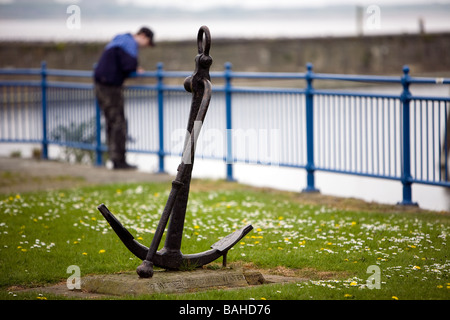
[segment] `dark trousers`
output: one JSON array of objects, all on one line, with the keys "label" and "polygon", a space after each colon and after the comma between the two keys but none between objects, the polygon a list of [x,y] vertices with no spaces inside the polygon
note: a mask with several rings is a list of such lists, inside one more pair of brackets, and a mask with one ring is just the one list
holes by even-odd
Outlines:
[{"label": "dark trousers", "polygon": [[125,148],[127,132],[126,122],[124,110],[124,105],[123,90],[122,86],[110,86],[101,84],[96,82],[95,85],[95,94],[100,108],[104,114],[106,122],[106,133],[109,157],[112,162],[116,164],[125,162]]}]

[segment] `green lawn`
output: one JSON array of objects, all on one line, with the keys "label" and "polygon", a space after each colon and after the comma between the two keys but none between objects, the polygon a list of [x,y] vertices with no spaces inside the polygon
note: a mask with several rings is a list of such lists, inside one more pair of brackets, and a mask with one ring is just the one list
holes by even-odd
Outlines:
[{"label": "green lawn", "polygon": [[[264,269],[280,268],[298,274],[309,274],[310,281],[288,284],[266,285],[236,290],[216,290],[178,295],[173,294],[136,297],[150,299],[386,299],[450,299],[450,258],[446,242],[450,229],[450,216],[441,214],[401,212],[357,212],[301,203],[293,193],[275,192],[250,188],[237,184],[195,181],[190,195],[182,248],[183,253],[193,253],[206,250],[220,238],[249,223],[255,228],[228,254],[228,262]],[[169,193],[170,183],[146,184],[141,183],[91,187],[51,192],[38,192],[0,196],[0,299],[37,299],[36,293],[12,294],[13,287],[30,287],[64,281],[68,278],[67,268],[72,265],[79,265],[82,275],[134,270],[141,263],[123,245],[95,207],[103,202],[142,244],[149,245]],[[379,270],[379,288],[368,288],[375,284],[373,270]],[[45,296],[50,300],[57,296]]]}]

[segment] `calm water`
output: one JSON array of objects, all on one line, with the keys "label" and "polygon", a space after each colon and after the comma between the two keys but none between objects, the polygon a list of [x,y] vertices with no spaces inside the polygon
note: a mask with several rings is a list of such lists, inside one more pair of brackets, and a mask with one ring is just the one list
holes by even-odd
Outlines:
[{"label": "calm water", "polygon": [[[253,38],[351,36],[356,35],[359,29],[357,25],[356,11],[353,7],[348,10],[334,12],[330,9],[304,12],[296,11],[292,14],[270,14],[266,13],[246,15],[211,15],[194,13],[180,17],[174,17],[168,14],[160,16],[154,15],[150,19],[124,20],[113,19],[91,20],[85,19],[81,11],[79,29],[70,29],[67,25],[68,14],[62,13],[60,19],[42,20],[37,19],[19,20],[0,19],[0,40],[13,40],[17,41],[28,40],[57,41],[107,41],[116,34],[128,31],[134,32],[142,25],[149,25],[155,32],[156,41],[187,39],[192,39],[197,33],[199,26],[205,25],[209,27],[214,38]],[[369,35],[380,34],[419,33],[419,20],[422,21],[426,32],[435,32],[450,31],[449,9],[448,5],[444,10],[429,9],[420,11],[412,9],[404,10],[380,7],[378,18],[375,21],[373,14],[369,14],[364,11],[360,25],[364,34]]]}]

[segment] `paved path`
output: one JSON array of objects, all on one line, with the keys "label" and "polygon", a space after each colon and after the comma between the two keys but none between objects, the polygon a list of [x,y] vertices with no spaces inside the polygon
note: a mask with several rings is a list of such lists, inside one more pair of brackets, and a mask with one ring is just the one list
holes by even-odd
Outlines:
[{"label": "paved path", "polygon": [[49,190],[99,184],[116,183],[147,182],[169,182],[174,178],[166,174],[155,174],[134,170],[110,170],[103,167],[97,167],[89,165],[77,164],[69,164],[65,162],[39,160],[29,159],[0,157],[0,193],[6,193],[23,192],[39,190]]}]

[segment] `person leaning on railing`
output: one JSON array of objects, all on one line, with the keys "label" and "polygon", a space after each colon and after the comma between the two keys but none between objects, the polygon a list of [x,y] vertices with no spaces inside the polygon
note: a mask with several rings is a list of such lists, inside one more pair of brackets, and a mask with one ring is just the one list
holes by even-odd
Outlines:
[{"label": "person leaning on railing", "polygon": [[113,164],[113,169],[134,169],[137,167],[127,164],[125,154],[125,148],[127,131],[124,110],[123,83],[126,78],[133,72],[142,72],[143,70],[138,67],[138,50],[145,47],[154,46],[153,37],[153,33],[148,27],[143,27],[134,35],[128,33],[115,36],[112,41],[107,44],[97,64],[94,72],[95,94],[100,108],[104,114],[106,122],[106,133],[109,157]]}]

